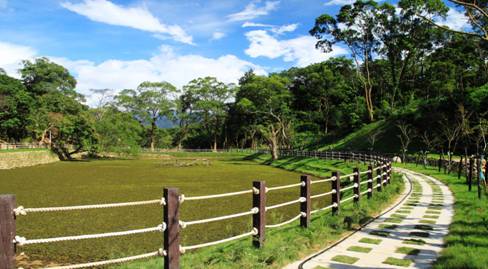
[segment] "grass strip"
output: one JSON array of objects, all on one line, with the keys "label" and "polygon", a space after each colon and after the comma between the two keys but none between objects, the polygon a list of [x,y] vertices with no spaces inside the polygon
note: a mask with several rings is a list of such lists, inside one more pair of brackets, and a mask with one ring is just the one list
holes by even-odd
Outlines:
[{"label": "grass strip", "polygon": [[383,263],[384,264],[392,265],[396,266],[407,267],[412,263],[412,260],[406,259],[400,259],[392,257],[388,257]]},{"label": "grass strip", "polygon": [[347,249],[349,251],[351,251],[363,253],[369,253],[372,249],[373,248],[366,247],[356,246],[352,246]]},{"label": "grass strip", "polygon": [[409,247],[398,247],[395,252],[398,253],[409,255],[418,255],[420,253],[420,249],[413,248]]},{"label": "grass strip", "polygon": [[364,237],[366,238],[361,238],[359,241],[359,242],[369,244],[373,244],[377,245],[381,243],[382,241],[381,239],[369,238],[368,238]]},{"label": "grass strip", "polygon": [[359,260],[359,258],[355,257],[353,257],[345,255],[339,255],[332,257],[332,259],[330,260],[337,262],[348,264],[353,264]]}]

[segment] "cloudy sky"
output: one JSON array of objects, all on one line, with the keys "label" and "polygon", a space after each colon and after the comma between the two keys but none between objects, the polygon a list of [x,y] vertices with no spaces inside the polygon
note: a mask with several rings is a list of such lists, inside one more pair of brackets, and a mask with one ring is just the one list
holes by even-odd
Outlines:
[{"label": "cloudy sky", "polygon": [[[107,88],[117,90],[136,87],[141,81],[168,81],[180,87],[193,78],[210,75],[228,83],[235,82],[247,70],[252,68],[261,74],[278,71],[295,66],[303,66],[335,56],[347,55],[347,51],[339,46],[327,55],[314,49],[315,40],[307,34],[315,18],[323,13],[335,14],[341,5],[352,2],[348,0],[143,0],[0,0],[0,66],[13,76],[17,76],[20,60],[46,56],[68,68],[78,80],[77,90],[86,95],[90,94],[89,89],[100,89]],[[445,23],[453,28],[460,29],[466,26],[466,21],[462,13],[452,9]]]}]

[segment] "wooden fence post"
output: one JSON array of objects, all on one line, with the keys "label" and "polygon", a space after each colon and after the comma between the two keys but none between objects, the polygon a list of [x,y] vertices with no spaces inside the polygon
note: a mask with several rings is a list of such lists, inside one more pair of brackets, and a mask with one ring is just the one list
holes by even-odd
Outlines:
[{"label": "wooden fence post", "polygon": [[336,204],[338,206],[332,207],[332,213],[335,214],[339,213],[340,208],[341,190],[340,192],[341,187],[340,182],[340,172],[332,172],[332,176],[336,178],[334,179],[336,180],[332,181],[332,189],[336,191],[332,195],[332,204]]},{"label": "wooden fence post", "polygon": [[359,168],[354,168],[353,173],[354,171],[354,184],[357,185],[354,189],[353,187],[354,194],[355,195],[354,201],[355,203],[359,203],[360,199],[360,172]]},{"label": "wooden fence post", "polygon": [[16,233],[16,228],[15,215],[13,211],[16,206],[16,199],[14,195],[0,195],[0,269],[15,269],[15,244],[13,243]]},{"label": "wooden fence post", "polygon": [[387,162],[385,162],[387,161],[383,162],[383,175],[384,173],[383,178],[383,184],[385,187],[388,183],[388,174],[387,170],[388,172]]},{"label": "wooden fence post", "polygon": [[259,212],[257,214],[253,214],[253,228],[257,229],[258,233],[253,236],[253,243],[254,247],[258,248],[262,248],[264,246],[265,236],[266,214],[266,185],[264,181],[253,181],[253,208],[258,208]]},{"label": "wooden fence post", "polygon": [[164,188],[163,195],[164,195],[165,203],[163,210],[164,217],[163,219],[166,226],[164,233],[164,250],[166,251],[166,255],[164,258],[164,269],[176,269],[180,268],[180,240],[179,211],[180,207],[179,194],[179,190],[176,188]]},{"label": "wooden fence post", "polygon": [[381,173],[382,175],[382,170],[381,168],[377,168],[377,181],[376,179],[377,187],[377,191],[380,192],[382,191],[382,178]]},{"label": "wooden fence post", "polygon": [[306,175],[302,175],[301,178],[301,182],[302,184],[300,190],[300,197],[305,197],[305,202],[300,203],[300,214],[305,213],[305,215],[300,216],[300,223],[301,227],[308,228],[310,224],[311,200],[310,196],[311,192],[311,181],[310,177]]},{"label": "wooden fence post", "polygon": [[368,171],[367,176],[368,180],[367,187],[369,191],[368,190],[367,198],[370,199],[372,198],[373,192],[373,166],[371,165],[368,166]]},{"label": "wooden fence post", "polygon": [[459,162],[458,163],[458,179],[462,178],[461,177],[462,170],[463,164],[463,157],[465,156],[461,155],[461,158]]},{"label": "wooden fence post", "polygon": [[480,175],[480,171],[482,171],[481,164],[481,158],[480,158],[478,159],[477,160],[476,172],[477,174],[477,187],[478,199],[481,199],[481,188]]},{"label": "wooden fence post", "polygon": [[472,181],[474,165],[474,159],[472,157],[469,159],[469,163],[468,180],[468,190],[471,191],[472,189]]}]

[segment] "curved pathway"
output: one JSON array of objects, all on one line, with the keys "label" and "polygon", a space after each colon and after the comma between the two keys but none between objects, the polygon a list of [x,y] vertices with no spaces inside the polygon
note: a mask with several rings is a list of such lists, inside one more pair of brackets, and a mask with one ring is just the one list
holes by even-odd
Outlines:
[{"label": "curved pathway", "polygon": [[448,187],[436,179],[404,169],[397,168],[396,171],[403,173],[406,180],[407,187],[405,191],[394,205],[385,211],[386,213],[360,230],[334,246],[311,256],[304,260],[288,265],[284,269],[294,269],[298,268],[311,269],[317,269],[388,268],[430,268],[442,249],[444,236],[448,234],[448,227],[451,222],[453,214],[453,197]]}]

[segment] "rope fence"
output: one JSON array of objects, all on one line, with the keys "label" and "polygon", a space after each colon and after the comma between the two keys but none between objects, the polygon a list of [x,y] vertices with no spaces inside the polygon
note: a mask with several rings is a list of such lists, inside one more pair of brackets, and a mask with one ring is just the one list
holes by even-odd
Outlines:
[{"label": "rope fence", "polygon": [[[48,244],[66,241],[73,241],[133,235],[137,234],[158,232],[163,234],[162,248],[153,252],[133,256],[94,262],[53,267],[49,269],[64,269],[87,268],[123,263],[155,257],[164,257],[164,269],[180,268],[180,256],[188,251],[251,237],[254,246],[260,248],[264,246],[266,229],[273,229],[288,225],[300,219],[300,226],[307,229],[310,225],[311,215],[331,209],[333,214],[337,214],[340,210],[342,204],[352,201],[357,205],[360,201],[361,197],[366,195],[368,199],[372,198],[375,189],[379,192],[390,183],[391,173],[391,163],[388,159],[378,156],[364,154],[327,152],[315,152],[293,151],[280,151],[281,156],[308,156],[325,159],[336,158],[347,161],[353,161],[369,163],[368,169],[364,171],[355,168],[353,173],[341,176],[339,172],[333,172],[330,177],[312,180],[310,176],[302,175],[298,183],[268,187],[264,181],[254,181],[250,189],[233,192],[199,196],[186,196],[182,194],[175,188],[164,188],[163,197],[159,199],[131,202],[57,207],[27,208],[20,206],[16,207],[15,195],[0,195],[0,249],[5,250],[5,255],[0,255],[0,269],[15,269],[15,252],[18,247],[36,244]],[[158,205],[163,207],[163,222],[154,227],[115,232],[46,238],[29,239],[16,234],[16,218],[32,213],[60,212],[78,210],[90,210],[147,205]],[[224,198],[234,196],[246,195],[250,193],[252,200],[252,208],[244,212],[203,219],[185,221],[179,219],[181,204],[186,201],[193,201]],[[238,218],[252,216],[252,230],[244,233],[215,241],[185,246],[181,245],[181,234],[188,226],[205,224]],[[298,214],[285,221],[274,224],[267,224],[266,217],[268,211],[298,204],[299,206]],[[300,193],[297,199],[267,206],[267,193],[293,188],[299,189]],[[330,183],[332,190],[311,195],[312,184]],[[330,197],[332,204],[312,210],[312,199]],[[366,190],[361,191],[361,186],[367,184]],[[342,188],[341,183],[347,185]]]}]

